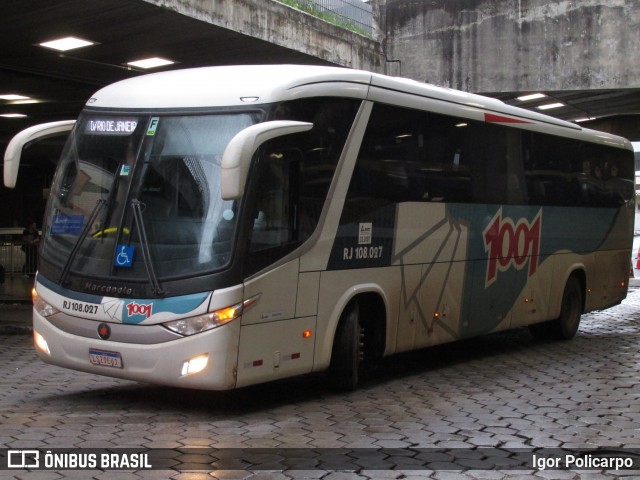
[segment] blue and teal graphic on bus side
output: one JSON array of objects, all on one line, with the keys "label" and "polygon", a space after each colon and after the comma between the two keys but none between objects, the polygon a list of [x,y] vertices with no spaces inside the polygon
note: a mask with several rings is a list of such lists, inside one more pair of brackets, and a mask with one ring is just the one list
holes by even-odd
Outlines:
[{"label": "blue and teal graphic on bus side", "polygon": [[126,324],[138,324],[143,322],[148,319],[153,315],[160,313],[186,314],[195,310],[208,298],[210,294],[208,292],[175,297],[152,300],[153,299],[134,299],[123,303],[122,312],[122,321]]},{"label": "blue and teal graphic on bus side", "polygon": [[607,240],[617,216],[618,210],[603,208],[599,209],[574,207],[548,207],[532,206],[448,204],[447,215],[468,226],[469,235],[466,255],[467,259],[461,306],[461,337],[468,337],[492,331],[509,313],[529,280],[552,254],[559,252],[570,252],[586,254],[596,251]]}]

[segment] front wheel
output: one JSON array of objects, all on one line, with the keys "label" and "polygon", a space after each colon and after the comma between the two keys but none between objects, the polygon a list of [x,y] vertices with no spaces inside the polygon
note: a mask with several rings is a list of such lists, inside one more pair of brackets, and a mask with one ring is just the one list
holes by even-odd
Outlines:
[{"label": "front wheel", "polygon": [[362,358],[363,350],[362,346],[363,332],[360,324],[359,311],[359,306],[357,301],[352,301],[347,307],[343,313],[339,322],[334,340],[330,368],[331,384],[341,390],[354,390],[358,384],[360,365]]}]

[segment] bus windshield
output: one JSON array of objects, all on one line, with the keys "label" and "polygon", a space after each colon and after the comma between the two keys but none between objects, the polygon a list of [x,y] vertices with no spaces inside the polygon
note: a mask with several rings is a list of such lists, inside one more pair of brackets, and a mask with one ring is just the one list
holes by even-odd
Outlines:
[{"label": "bus windshield", "polygon": [[225,147],[233,136],[243,129],[259,121],[259,114],[254,112],[227,112],[218,114],[174,116],[133,116],[84,113],[66,145],[53,184],[43,230],[45,234],[40,261],[59,273],[60,280],[71,272],[82,276],[137,281],[149,281],[150,269],[160,280],[201,274],[221,269],[230,261],[236,222],[237,202],[222,200],[220,192],[220,163]]}]

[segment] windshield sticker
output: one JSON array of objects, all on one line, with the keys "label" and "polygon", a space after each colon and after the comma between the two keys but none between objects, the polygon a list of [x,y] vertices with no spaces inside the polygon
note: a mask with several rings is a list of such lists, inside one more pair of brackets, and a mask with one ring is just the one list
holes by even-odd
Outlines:
[{"label": "windshield sticker", "polygon": [[78,214],[69,215],[61,214],[54,214],[50,231],[50,235],[63,234],[79,235],[82,231],[84,222],[84,215]]},{"label": "windshield sticker", "polygon": [[131,168],[130,165],[123,164],[121,167],[120,174],[120,176],[128,176]]},{"label": "windshield sticker", "polygon": [[146,134],[148,136],[154,136],[158,127],[159,121],[159,117],[152,117]]},{"label": "windshield sticker", "polygon": [[116,253],[114,260],[114,265],[118,267],[124,267],[131,268],[133,263],[134,249],[136,247],[126,245],[118,244]]}]

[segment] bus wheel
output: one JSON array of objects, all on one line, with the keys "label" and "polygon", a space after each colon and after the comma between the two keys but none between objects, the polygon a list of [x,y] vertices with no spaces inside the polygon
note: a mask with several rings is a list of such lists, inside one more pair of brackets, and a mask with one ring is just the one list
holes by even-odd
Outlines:
[{"label": "bus wheel", "polygon": [[573,338],[577,332],[579,325],[582,312],[583,298],[582,288],[580,283],[577,278],[572,276],[568,280],[563,293],[560,315],[557,319],[527,326],[530,332],[536,339],[554,339],[567,340]]},{"label": "bus wheel", "polygon": [[337,328],[334,340],[330,368],[331,384],[339,390],[354,390],[358,384],[360,364],[362,359],[363,349],[362,341],[363,337],[363,332],[359,318],[359,306],[357,301],[352,301],[348,305],[342,315]]},{"label": "bus wheel", "polygon": [[560,315],[558,319],[554,320],[554,336],[559,339],[567,340],[573,338],[577,332],[579,327],[583,306],[583,294],[581,285],[577,278],[573,276],[568,279],[563,294]]}]

